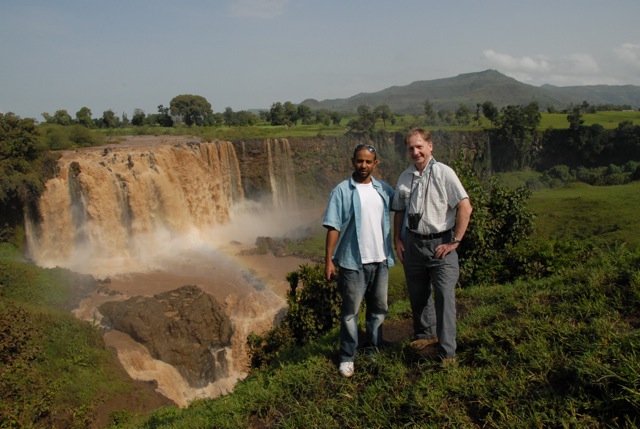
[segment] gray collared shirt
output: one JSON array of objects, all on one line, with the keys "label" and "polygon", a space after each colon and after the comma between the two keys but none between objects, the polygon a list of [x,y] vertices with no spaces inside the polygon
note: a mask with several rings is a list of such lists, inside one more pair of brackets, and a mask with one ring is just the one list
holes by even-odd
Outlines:
[{"label": "gray collared shirt", "polygon": [[[442,163],[435,162],[430,164],[420,173],[413,164],[402,173],[397,181],[396,190],[391,208],[395,211],[406,211],[406,213],[422,213],[418,228],[413,231],[421,234],[431,234],[450,230],[455,226],[456,212],[456,207],[460,201],[469,197],[453,169]],[[403,232],[406,227],[406,215],[403,227]]]}]

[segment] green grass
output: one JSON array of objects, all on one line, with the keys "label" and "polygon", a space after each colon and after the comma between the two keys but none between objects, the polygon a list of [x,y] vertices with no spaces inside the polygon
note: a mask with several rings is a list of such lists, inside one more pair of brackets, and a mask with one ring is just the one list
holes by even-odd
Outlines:
[{"label": "green grass", "polygon": [[600,124],[605,128],[610,128],[608,129],[616,128],[619,123],[625,121],[630,121],[634,123],[634,125],[640,125],[640,111],[604,111],[591,114],[585,114],[581,117],[584,121],[584,125]]},{"label": "green grass", "polygon": [[614,186],[592,186],[582,183],[575,183],[565,188],[543,190],[534,192],[529,202],[529,207],[537,214],[536,229],[538,237],[542,239],[548,239],[552,238],[562,240],[574,238],[590,242],[615,241],[623,241],[634,247],[640,246],[640,230],[639,226],[640,200],[640,182],[633,182],[629,184]]},{"label": "green grass", "polygon": [[441,367],[437,361],[415,357],[407,350],[406,342],[394,344],[372,359],[358,358],[356,375],[350,379],[341,378],[336,372],[335,353],[337,334],[335,330],[313,344],[292,351],[270,369],[256,372],[238,384],[234,392],[220,399],[195,401],[186,409],[164,408],[147,417],[119,426],[132,428],[255,427],[286,428],[330,428],[449,427],[464,428],[487,427],[632,427],[637,424],[640,410],[640,339],[635,309],[640,303],[639,253],[618,248],[595,255],[581,266],[576,265],[543,280],[518,282],[490,287],[474,287],[459,291],[458,366]]},{"label": "green grass", "polygon": [[0,427],[7,427],[86,427],[92,420],[94,407],[101,401],[114,394],[126,391],[129,387],[119,366],[114,355],[103,346],[102,333],[95,327],[77,319],[64,307],[67,300],[71,298],[71,287],[78,286],[70,274],[62,270],[44,270],[22,260],[15,249],[7,244],[0,244],[0,398]]},{"label": "green grass", "polygon": [[[329,137],[344,136],[347,129],[347,123],[356,117],[344,117],[338,125],[325,125],[315,124],[311,125],[279,126],[272,126],[264,122],[253,126],[239,127],[193,127],[179,126],[174,128],[152,127],[134,127],[114,129],[98,130],[104,135],[113,137],[129,135],[190,135],[203,138],[205,141],[277,138],[296,138]],[[409,116],[399,116],[395,125],[387,122],[386,127],[381,119],[376,123],[376,130],[385,130],[389,132],[401,131],[414,122],[415,117]]]}]

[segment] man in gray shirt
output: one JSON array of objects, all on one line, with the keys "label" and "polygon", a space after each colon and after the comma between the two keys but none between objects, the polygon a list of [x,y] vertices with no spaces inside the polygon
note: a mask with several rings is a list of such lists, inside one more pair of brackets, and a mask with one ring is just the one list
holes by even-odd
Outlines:
[{"label": "man in gray shirt", "polygon": [[472,210],[468,195],[455,172],[446,165],[436,162],[432,155],[433,145],[430,132],[417,128],[410,131],[405,138],[407,153],[413,164],[402,173],[398,180],[392,208],[395,212],[394,221],[394,239],[397,256],[403,264],[413,316],[414,340],[410,345],[416,350],[420,350],[431,344],[437,344],[444,363],[455,363],[456,338],[455,286],[459,276],[459,269],[457,249],[466,232]]}]

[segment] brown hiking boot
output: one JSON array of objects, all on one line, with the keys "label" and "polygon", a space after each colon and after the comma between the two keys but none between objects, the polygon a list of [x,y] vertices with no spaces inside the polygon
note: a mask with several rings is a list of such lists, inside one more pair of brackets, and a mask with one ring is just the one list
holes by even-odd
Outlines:
[{"label": "brown hiking boot", "polygon": [[411,342],[410,347],[416,352],[421,352],[425,350],[429,346],[437,344],[439,341],[437,337],[432,337],[434,338],[423,339],[425,338],[420,338]]}]

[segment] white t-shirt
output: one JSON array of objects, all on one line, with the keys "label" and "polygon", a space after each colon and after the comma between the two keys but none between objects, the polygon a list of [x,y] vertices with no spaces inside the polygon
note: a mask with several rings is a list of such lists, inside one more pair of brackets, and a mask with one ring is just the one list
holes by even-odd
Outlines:
[{"label": "white t-shirt", "polygon": [[387,259],[384,248],[383,231],[383,222],[384,208],[382,199],[371,183],[363,184],[359,183],[355,183],[361,203],[361,228],[359,238],[359,246],[363,264],[381,262]]}]

